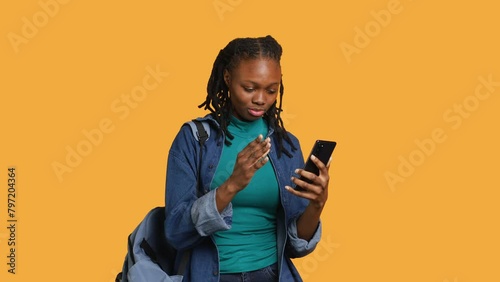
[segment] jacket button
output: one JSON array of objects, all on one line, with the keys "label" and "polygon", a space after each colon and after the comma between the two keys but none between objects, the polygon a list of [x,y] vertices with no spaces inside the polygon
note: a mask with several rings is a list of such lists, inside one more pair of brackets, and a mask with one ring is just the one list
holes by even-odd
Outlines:
[{"label": "jacket button", "polygon": [[209,169],[213,169],[214,167],[213,163],[212,165],[211,163],[209,166]]},{"label": "jacket button", "polygon": [[214,271],[213,273],[215,277],[216,276],[218,275],[218,271]]}]

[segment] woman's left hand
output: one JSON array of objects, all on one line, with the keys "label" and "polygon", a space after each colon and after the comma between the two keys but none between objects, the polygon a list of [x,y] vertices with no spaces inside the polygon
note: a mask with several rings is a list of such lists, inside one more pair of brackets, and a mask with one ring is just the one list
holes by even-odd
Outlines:
[{"label": "woman's left hand", "polygon": [[[295,185],[300,186],[303,190],[297,190],[289,186],[286,186],[286,189],[291,193],[297,196],[309,199],[311,204],[320,209],[322,209],[328,199],[329,171],[331,159],[329,161],[326,165],[313,155],[311,159],[316,166],[318,167],[319,171],[319,175],[306,171],[302,169],[297,169],[295,172],[299,177],[292,177],[292,181]],[[312,182],[308,183],[304,181],[299,179],[300,175],[301,176],[308,179]]]},{"label": "woman's left hand", "polygon": [[290,193],[303,198],[309,199],[309,204],[297,221],[297,233],[298,237],[308,241],[313,237],[317,229],[322,211],[328,198],[329,172],[329,167],[331,162],[331,158],[326,165],[314,156],[310,158],[319,169],[319,175],[299,169],[294,172],[300,176],[309,179],[312,183],[308,183],[296,177],[292,177],[292,181],[295,185],[300,186],[303,190],[297,190],[287,185],[286,188]]}]

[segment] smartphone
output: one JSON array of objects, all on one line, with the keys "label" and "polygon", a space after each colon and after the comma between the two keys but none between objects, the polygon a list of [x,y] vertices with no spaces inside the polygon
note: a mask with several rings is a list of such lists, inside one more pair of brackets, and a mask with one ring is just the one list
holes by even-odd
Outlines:
[{"label": "smartphone", "polygon": [[[319,170],[311,159],[311,155],[316,156],[322,163],[327,164],[335,148],[337,143],[335,141],[323,140],[316,140],[305,164],[303,170],[314,173],[314,174],[319,175]],[[311,181],[304,177],[300,177],[300,179],[308,183],[311,183]],[[302,190],[302,188],[296,185],[295,190]]]}]

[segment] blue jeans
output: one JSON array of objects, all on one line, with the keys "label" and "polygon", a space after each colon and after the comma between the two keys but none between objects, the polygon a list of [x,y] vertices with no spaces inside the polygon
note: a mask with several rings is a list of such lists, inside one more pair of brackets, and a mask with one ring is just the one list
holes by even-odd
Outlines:
[{"label": "blue jeans", "polygon": [[278,281],[278,267],[277,263],[274,264],[255,271],[238,273],[222,274],[221,273],[219,282],[274,282]]}]

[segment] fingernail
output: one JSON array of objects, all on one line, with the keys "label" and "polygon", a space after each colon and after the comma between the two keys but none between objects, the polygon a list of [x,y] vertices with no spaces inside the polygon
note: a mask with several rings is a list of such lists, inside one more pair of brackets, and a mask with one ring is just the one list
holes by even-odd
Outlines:
[{"label": "fingernail", "polygon": [[299,169],[295,169],[294,173],[295,172],[297,175],[299,173]]},{"label": "fingernail", "polygon": [[311,159],[314,160],[317,158],[313,155],[311,155]]}]

